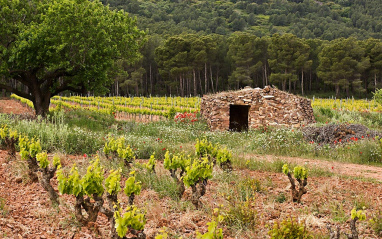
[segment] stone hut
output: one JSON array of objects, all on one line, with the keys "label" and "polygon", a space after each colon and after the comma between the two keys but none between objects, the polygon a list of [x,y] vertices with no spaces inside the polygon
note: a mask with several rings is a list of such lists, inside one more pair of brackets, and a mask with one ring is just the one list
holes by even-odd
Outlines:
[{"label": "stone hut", "polygon": [[272,125],[278,125],[293,126],[297,127],[303,124],[313,123],[315,121],[310,100],[305,98],[301,97],[267,86],[263,89],[246,87],[242,90],[230,92],[223,92],[211,95],[204,95],[201,101],[201,115],[206,119],[211,130],[228,130],[241,131],[255,128],[259,126]]}]

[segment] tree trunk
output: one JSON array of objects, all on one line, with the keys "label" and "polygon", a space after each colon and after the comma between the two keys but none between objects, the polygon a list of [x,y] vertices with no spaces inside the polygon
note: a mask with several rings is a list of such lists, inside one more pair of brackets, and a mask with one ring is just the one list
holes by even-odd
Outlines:
[{"label": "tree trunk", "polygon": [[150,85],[150,94],[153,94],[153,86],[152,71],[152,66],[150,62],[149,71]]},{"label": "tree trunk", "polygon": [[207,73],[207,63],[205,63],[205,87],[204,92],[207,93],[208,92],[207,85],[208,87]]},{"label": "tree trunk", "polygon": [[178,197],[180,200],[183,194],[184,194],[185,188],[183,181],[184,180],[178,179],[180,178],[181,178],[184,172],[182,171],[181,170],[180,177],[178,178],[176,175],[176,170],[174,170],[170,169],[170,173],[172,178],[174,179],[177,184],[178,193]]},{"label": "tree trunk", "polygon": [[211,85],[212,93],[214,93],[214,87],[213,78],[211,64],[210,65],[210,77]]},{"label": "tree trunk", "polygon": [[202,81],[200,75],[200,71],[198,71],[198,76],[200,88],[201,94],[202,96],[203,94]]},{"label": "tree trunk", "polygon": [[219,69],[217,66],[216,79],[216,87],[215,85],[216,89],[215,92],[218,92],[218,88],[219,78]]},{"label": "tree trunk", "polygon": [[312,71],[310,70],[309,84],[309,90],[311,93],[312,89]]},{"label": "tree trunk", "polygon": [[340,88],[338,84],[335,85],[335,90],[336,98],[339,98],[339,94]]},{"label": "tree trunk", "polygon": [[196,76],[195,69],[193,69],[193,82],[194,92],[194,96],[197,96],[197,91]]},{"label": "tree trunk", "polygon": [[58,205],[59,203],[58,198],[59,198],[57,193],[54,189],[50,183],[51,178],[53,178],[57,168],[56,167],[48,169],[48,167],[42,170],[42,176],[40,180],[40,183],[44,189],[48,192],[49,197],[52,203],[53,204]]},{"label": "tree trunk", "polygon": [[304,71],[302,70],[301,86],[301,91],[303,97],[304,94]]},{"label": "tree trunk", "polygon": [[37,174],[39,167],[36,159],[34,158],[29,157],[27,161],[28,165],[28,174],[31,180],[31,182],[38,182],[38,178]]},{"label": "tree trunk", "polygon": [[47,94],[43,96],[44,95],[35,92],[34,94],[35,98],[33,102],[32,100],[34,106],[36,115],[41,115],[39,116],[45,117],[49,111],[50,99],[50,93],[47,93]]},{"label": "tree trunk", "polygon": [[375,73],[374,75],[374,79],[375,91],[378,89],[376,89],[377,87],[377,74]]}]

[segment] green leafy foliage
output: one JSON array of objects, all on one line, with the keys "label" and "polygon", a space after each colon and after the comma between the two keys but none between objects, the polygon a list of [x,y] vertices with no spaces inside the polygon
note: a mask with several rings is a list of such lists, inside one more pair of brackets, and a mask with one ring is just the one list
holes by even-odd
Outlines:
[{"label": "green leafy foliage", "polygon": [[36,140],[35,138],[30,139],[26,136],[21,136],[20,134],[19,139],[19,145],[21,158],[26,161],[29,157],[33,158],[37,157],[35,156],[42,151],[40,140]]},{"label": "green leafy foliage", "polygon": [[116,154],[119,158],[124,160],[127,162],[131,162],[133,161],[135,157],[134,153],[131,148],[127,143],[125,138],[123,137],[115,138],[110,136],[108,140],[105,144],[103,151],[106,155],[112,154]]},{"label": "green leafy foliage", "polygon": [[214,145],[205,138],[201,140],[199,139],[198,138],[195,145],[195,149],[196,155],[198,155],[200,157],[210,156],[214,158],[215,158],[217,154],[217,148],[219,147]]},{"label": "green leafy foliage", "polygon": [[373,97],[374,99],[377,103],[382,104],[382,89],[379,89],[374,92],[373,93]]},{"label": "green leafy foliage", "polygon": [[60,157],[56,155],[55,154],[52,160],[53,166],[57,168],[61,165]]},{"label": "green leafy foliage", "polygon": [[5,139],[8,135],[8,127],[5,125],[3,125],[0,129],[0,137],[1,139]]},{"label": "green leafy foliage", "polygon": [[37,154],[41,152],[42,150],[40,142],[40,140],[37,140],[33,139],[30,141],[29,148],[29,153],[30,157],[35,158]]},{"label": "green leafy foliage", "polygon": [[153,153],[150,157],[149,161],[145,164],[144,165],[146,169],[150,172],[155,172],[156,161],[155,157],[155,153]]},{"label": "green leafy foliage", "polygon": [[380,209],[377,214],[373,216],[373,217],[369,222],[371,226],[375,232],[378,236],[382,236],[382,212]]},{"label": "green leafy foliage", "polygon": [[[144,33],[137,28],[135,20],[122,11],[113,11],[98,1],[78,0],[36,1],[32,4],[23,1],[13,0],[1,0],[0,19],[6,19],[0,28],[0,35],[4,36],[0,41],[0,74],[7,77],[14,78],[21,84],[27,85],[34,84],[40,88],[28,95],[14,87],[5,87],[9,90],[33,101],[36,114],[45,116],[48,111],[50,98],[65,90],[79,91],[84,90],[103,93],[107,91],[106,86],[112,82],[108,76],[108,72],[117,57],[131,63],[139,58],[138,51],[141,45]],[[18,78],[13,75],[16,69],[23,69],[21,74]],[[4,88],[2,83],[0,87]],[[61,84],[57,83],[61,80]]]},{"label": "green leafy foliage", "polygon": [[106,178],[105,183],[106,190],[110,195],[117,194],[121,191],[120,180],[121,182],[121,169],[117,169],[119,170],[111,170],[109,176]]},{"label": "green leafy foliage", "polygon": [[216,162],[220,165],[224,163],[229,162],[232,160],[232,152],[227,149],[228,148],[222,148],[224,149],[219,149],[216,156]]},{"label": "green leafy foliage", "polygon": [[40,168],[42,168],[43,169],[48,167],[49,165],[48,156],[46,152],[41,152],[36,155],[36,159],[39,163]]},{"label": "green leafy foliage", "polygon": [[224,218],[225,217],[220,214],[220,208],[215,208],[214,211],[215,214],[217,214],[211,222],[207,223],[208,227],[208,231],[206,233],[202,234],[198,232],[196,234],[196,238],[199,239],[223,239],[223,233],[221,228],[218,228],[220,223],[223,222]]},{"label": "green leafy foliage", "polygon": [[186,173],[183,177],[183,181],[186,186],[189,186],[194,185],[199,182],[205,179],[209,179],[212,178],[212,174],[213,166],[206,157],[202,158],[202,160],[196,159],[195,159],[191,165],[186,168]]},{"label": "green leafy foliage", "polygon": [[[302,180],[307,178],[308,174],[307,169],[305,167],[301,166],[297,165],[299,166],[294,167],[293,172],[294,177],[297,179]],[[290,172],[289,168],[287,164],[284,164],[282,167],[282,171],[286,176]]]},{"label": "green leafy foliage", "polygon": [[86,194],[89,195],[97,194],[99,196],[103,195],[104,189],[102,184],[104,179],[103,169],[100,165],[98,157],[87,169],[87,173],[85,174],[81,180],[82,186]]},{"label": "green leafy foliage", "polygon": [[296,218],[289,218],[280,222],[278,221],[275,222],[271,230],[269,230],[268,235],[269,235],[271,239],[297,239],[295,238],[304,239],[313,239],[313,237],[309,231],[308,231],[303,223],[298,222]]},{"label": "green leafy foliage", "polygon": [[58,188],[60,193],[63,194],[73,195],[75,196],[84,195],[84,193],[80,177],[77,166],[74,164],[71,169],[68,177],[65,175],[61,166],[59,166],[56,173],[58,182]]},{"label": "green leafy foliage", "polygon": [[351,219],[355,220],[353,219],[357,218],[357,220],[362,221],[366,219],[366,215],[364,211],[362,210],[356,210],[356,208],[353,208],[351,212]]},{"label": "green leafy foliage", "polygon": [[175,115],[176,115],[176,111],[175,107],[171,107],[168,111],[167,114],[167,118],[170,119],[174,119]]},{"label": "green leafy foliage", "polygon": [[184,171],[186,170],[187,166],[189,166],[191,162],[191,159],[183,154],[171,155],[169,151],[167,150],[165,154],[164,163],[164,168],[168,170],[175,170],[180,169]]},{"label": "green leafy foliage", "polygon": [[288,175],[289,171],[290,173],[288,165],[286,164],[285,163],[282,167],[282,172],[286,175]]},{"label": "green leafy foliage", "polygon": [[4,139],[9,138],[17,139],[16,138],[18,137],[18,133],[17,130],[8,128],[8,126],[7,125],[3,125],[0,129],[0,138],[4,140]]},{"label": "green leafy foliage", "polygon": [[61,194],[66,194],[78,196],[81,195],[86,195],[91,196],[95,194],[99,196],[103,195],[104,189],[102,184],[104,179],[103,170],[99,163],[99,159],[98,158],[91,163],[91,165],[87,167],[87,172],[81,179],[80,177],[77,166],[73,164],[73,166],[68,177],[66,177],[61,167],[58,168],[57,172],[58,188]]},{"label": "green leafy foliage", "polygon": [[295,168],[294,166],[293,173],[295,178],[298,179],[302,180],[307,178],[308,174],[306,168],[301,166],[296,166]]},{"label": "green leafy foliage", "polygon": [[255,203],[254,198],[250,198],[248,197],[246,201],[232,201],[229,207],[222,213],[224,216],[224,223],[230,227],[232,228],[245,229],[251,229],[255,228],[256,224],[256,217],[257,213],[255,209],[254,210]]},{"label": "green leafy foliage", "polygon": [[116,222],[115,227],[119,237],[123,238],[126,235],[130,228],[136,230],[143,230],[146,223],[145,215],[134,206],[128,206],[125,211],[125,212],[121,217],[121,213],[120,211],[116,211],[114,212],[115,224]]},{"label": "green leafy foliage", "polygon": [[124,191],[127,196],[131,196],[132,194],[137,195],[139,195],[141,191],[141,182],[136,182],[135,177],[135,171],[133,171],[129,174],[132,175],[126,180],[125,184]]}]

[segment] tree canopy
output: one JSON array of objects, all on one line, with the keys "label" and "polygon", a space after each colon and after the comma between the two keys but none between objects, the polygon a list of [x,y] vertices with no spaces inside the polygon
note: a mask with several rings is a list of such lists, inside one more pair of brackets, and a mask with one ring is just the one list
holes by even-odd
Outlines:
[{"label": "tree canopy", "polygon": [[0,73],[3,79],[11,79],[17,82],[13,85],[0,84],[0,89],[6,89],[32,101],[37,114],[45,115],[48,110],[51,97],[67,90],[84,93],[88,91],[99,92],[105,92],[112,79],[107,76],[108,71],[115,61],[123,59],[129,62],[133,62],[138,59],[144,33],[137,28],[135,20],[131,18],[123,11],[111,10],[98,1],[80,0],[32,0],[28,1],[10,0],[0,0],[0,18],[2,22],[0,26]]}]

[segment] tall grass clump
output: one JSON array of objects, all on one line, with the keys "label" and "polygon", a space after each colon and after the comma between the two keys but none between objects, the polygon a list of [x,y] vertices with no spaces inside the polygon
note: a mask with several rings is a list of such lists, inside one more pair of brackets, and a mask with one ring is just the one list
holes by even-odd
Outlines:
[{"label": "tall grass clump", "polygon": [[[38,118],[35,120],[16,120],[11,124],[13,128],[17,130],[20,134],[25,135],[31,138],[35,137],[40,139],[41,145],[46,151],[60,151],[68,154],[83,153],[91,154],[94,153],[102,147],[103,143],[103,135],[99,133],[88,131],[78,127],[71,128],[66,124],[64,122],[64,114],[61,112],[57,112],[52,116],[44,119]],[[8,121],[7,117],[0,117],[0,125]]]}]

